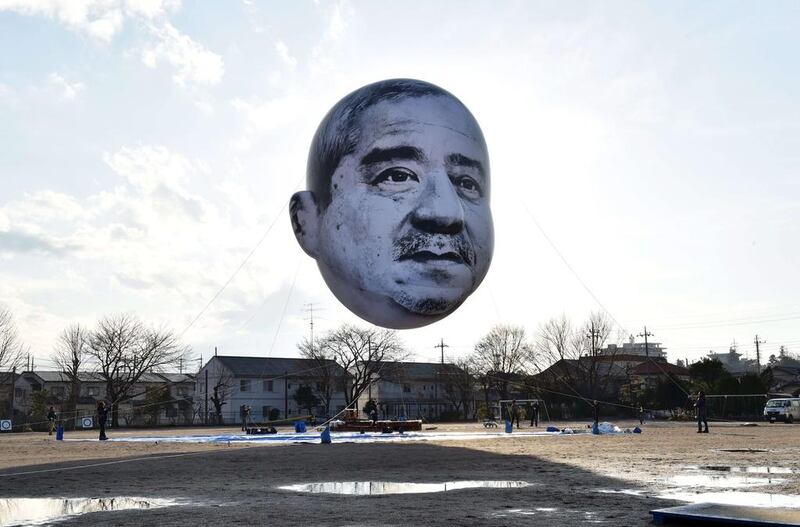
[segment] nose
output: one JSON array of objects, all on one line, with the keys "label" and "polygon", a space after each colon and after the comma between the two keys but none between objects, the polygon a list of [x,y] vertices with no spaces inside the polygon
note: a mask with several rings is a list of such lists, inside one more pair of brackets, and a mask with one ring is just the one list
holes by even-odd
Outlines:
[{"label": "nose", "polygon": [[411,217],[411,224],[416,228],[422,231],[439,234],[448,234],[452,235],[460,233],[464,228],[464,210],[460,199],[446,172],[442,171],[429,175],[427,183],[419,202]]}]

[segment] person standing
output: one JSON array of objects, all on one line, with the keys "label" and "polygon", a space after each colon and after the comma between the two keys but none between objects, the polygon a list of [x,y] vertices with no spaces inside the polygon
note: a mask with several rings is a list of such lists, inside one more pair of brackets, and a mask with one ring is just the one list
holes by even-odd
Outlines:
[{"label": "person standing", "polygon": [[592,405],[593,409],[594,425],[594,429],[595,433],[599,433],[599,423],[600,409],[599,411],[600,406],[598,401],[594,400]]},{"label": "person standing", "polygon": [[538,427],[539,419],[539,404],[538,400],[533,402],[531,409],[531,427]]},{"label": "person standing", "polygon": [[644,417],[644,411],[642,405],[640,404],[638,408],[638,415],[640,423],[640,425],[643,425]]},{"label": "person standing", "polygon": [[97,419],[100,430],[99,439],[101,441],[107,440],[107,437],[105,433],[106,422],[108,413],[108,409],[103,401],[99,401],[97,408]]},{"label": "person standing", "polygon": [[53,435],[55,429],[55,425],[57,417],[56,413],[53,406],[50,406],[47,417],[49,424],[49,435]]},{"label": "person standing", "polygon": [[519,430],[519,408],[516,403],[516,400],[513,400],[511,405],[509,409],[509,417],[513,427],[513,425],[516,420],[516,425]]},{"label": "person standing", "polygon": [[[701,389],[698,394],[697,399],[695,405],[697,416],[697,422],[698,428],[697,433],[708,433],[707,413],[706,396],[705,392]],[[704,425],[704,428],[700,425]]]}]

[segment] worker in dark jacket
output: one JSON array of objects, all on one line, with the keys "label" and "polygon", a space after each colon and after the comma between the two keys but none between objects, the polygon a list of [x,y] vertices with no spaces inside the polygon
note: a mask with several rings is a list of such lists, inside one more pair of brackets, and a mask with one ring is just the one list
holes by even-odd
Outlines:
[{"label": "worker in dark jacket", "polygon": [[99,401],[97,408],[97,419],[100,430],[99,440],[103,441],[107,439],[105,432],[106,422],[108,414],[108,409],[103,401]]},{"label": "worker in dark jacket", "polygon": [[54,430],[55,431],[57,416],[53,406],[50,406],[47,417],[49,424],[49,435],[53,435]]},{"label": "worker in dark jacket", "polygon": [[[696,411],[697,417],[697,422],[698,428],[697,433],[708,433],[707,412],[706,398],[706,394],[701,390],[698,394],[695,404]],[[704,430],[702,426],[702,425],[704,425]]]},{"label": "worker in dark jacket", "polygon": [[531,422],[531,427],[538,427],[539,421],[539,404],[538,400],[534,401],[531,407],[531,416],[530,414]]}]

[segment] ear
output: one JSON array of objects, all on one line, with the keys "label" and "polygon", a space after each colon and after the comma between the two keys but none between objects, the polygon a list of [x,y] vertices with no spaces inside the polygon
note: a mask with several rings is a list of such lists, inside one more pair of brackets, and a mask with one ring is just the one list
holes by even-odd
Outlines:
[{"label": "ear", "polygon": [[292,226],[297,240],[302,249],[313,258],[317,258],[319,220],[320,216],[319,209],[313,192],[309,191],[301,191],[294,194],[291,199],[289,209]]}]

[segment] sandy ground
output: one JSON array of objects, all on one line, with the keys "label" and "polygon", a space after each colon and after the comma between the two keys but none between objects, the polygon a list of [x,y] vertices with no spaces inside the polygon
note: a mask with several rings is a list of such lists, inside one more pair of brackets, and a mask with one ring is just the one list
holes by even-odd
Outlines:
[{"label": "sandy ground", "polygon": [[[45,434],[32,433],[0,436],[0,497],[79,497],[136,496],[184,499],[189,504],[164,509],[94,513],[65,521],[59,525],[503,525],[572,525],[588,523],[610,525],[645,525],[650,523],[649,510],[677,503],[656,497],[668,490],[680,489],[695,492],[725,490],[744,484],[739,490],[800,496],[800,425],[760,424],[756,428],[729,424],[713,426],[711,434],[696,434],[692,423],[651,423],[642,435],[523,437],[411,443],[360,444],[335,443],[331,445],[268,445],[230,444],[57,442]],[[275,488],[282,485],[323,481],[443,482],[456,480],[522,480],[533,485],[515,489],[470,489],[438,493],[374,496],[346,496],[296,493]],[[776,475],[752,474],[729,485],[724,479],[698,484],[692,477],[719,474],[720,467],[774,467],[795,472]],[[155,431],[160,436],[229,433],[237,429],[176,429]],[[437,425],[437,431],[484,432],[480,424]],[[154,430],[116,430],[112,436],[154,435]],[[73,432],[67,438],[95,438],[97,432]],[[767,452],[727,452],[723,449],[761,449]]]}]

